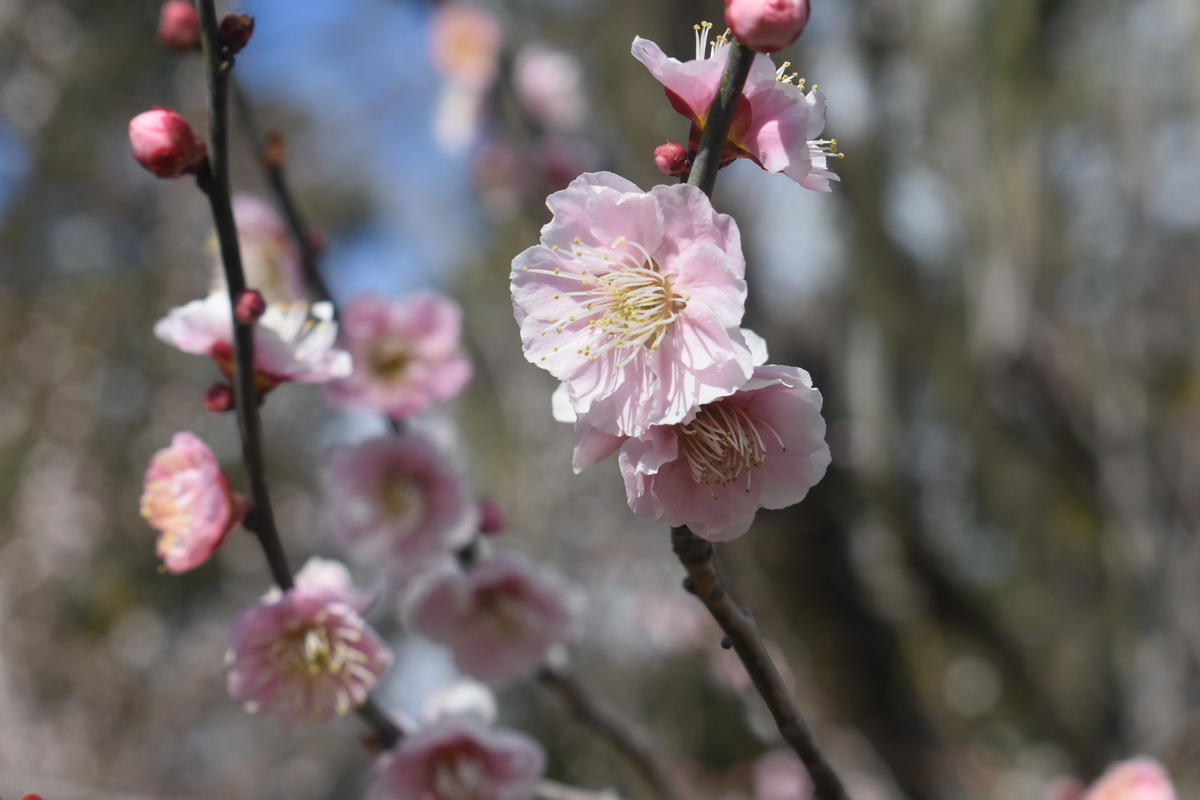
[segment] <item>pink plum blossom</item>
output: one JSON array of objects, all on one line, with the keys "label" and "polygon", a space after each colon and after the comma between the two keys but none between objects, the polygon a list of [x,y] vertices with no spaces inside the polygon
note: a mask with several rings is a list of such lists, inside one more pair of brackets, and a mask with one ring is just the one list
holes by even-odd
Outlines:
[{"label": "pink plum blossom", "polygon": [[[758,508],[780,509],[799,502],[823,475],[832,458],[824,440],[825,424],[820,415],[821,397],[804,370],[785,366],[761,366],[737,393],[701,407],[693,417],[672,426],[656,426],[644,435],[621,442],[619,461],[630,506],[638,516],[652,517],[669,526],[687,525],[698,535],[713,542],[729,540],[747,532]],[[604,458],[615,443],[610,438],[586,451]]]},{"label": "pink plum blossom", "polygon": [[[307,297],[299,253],[291,235],[283,220],[271,205],[254,195],[240,193],[233,197],[233,208],[247,286],[260,292],[269,304],[292,304],[305,302]],[[224,290],[226,286],[222,263],[219,254],[214,261],[213,291]]]},{"label": "pink plum blossom", "polygon": [[522,104],[545,129],[569,132],[578,131],[587,119],[587,104],[583,89],[583,69],[579,58],[571,53],[535,43],[523,47],[517,56],[514,67],[514,83],[517,94]]},{"label": "pink plum blossom", "polygon": [[477,511],[462,481],[430,441],[414,433],[341,446],[330,452],[321,473],[327,501],[327,518],[334,534],[353,560],[363,563],[383,563],[392,579],[400,583],[443,562],[455,548],[464,544],[477,525]]},{"label": "pink plum blossom", "polygon": [[544,750],[536,741],[516,731],[490,728],[473,715],[445,717],[401,741],[398,747],[379,760],[366,796],[368,800],[529,800],[544,771],[546,762]]},{"label": "pink plum blossom", "polygon": [[747,293],[739,230],[730,216],[716,213],[702,191],[689,185],[656,186],[648,194],[620,176],[602,172],[585,174],[546,201],[555,216],[541,231],[541,243],[515,257],[511,277],[512,296],[526,358],[566,383],[571,406],[595,428],[613,435],[643,435],[653,426],[680,422],[699,405],[732,393],[751,376],[751,356],[739,327]]},{"label": "pink plum blossom", "polygon": [[1083,796],[1083,800],[1176,800],[1177,794],[1169,775],[1163,766],[1156,760],[1146,757],[1138,757],[1110,765],[1103,775],[1093,784]]},{"label": "pink plum blossom", "polygon": [[171,446],[155,453],[146,474],[140,512],[158,532],[157,552],[167,570],[173,573],[182,573],[199,567],[211,557],[224,541],[228,534],[242,519],[246,510],[246,503],[231,487],[211,449],[191,432],[180,432],[173,436]]},{"label": "pink plum blossom", "polygon": [[[349,375],[352,369],[351,355],[334,347],[338,325],[332,320],[332,306],[328,303],[315,303],[311,307],[303,303],[287,306],[271,303],[254,328],[254,360],[259,391],[264,393],[287,381],[323,382]],[[159,339],[186,352],[210,356],[227,377],[232,379],[234,370],[233,323],[231,304],[227,293],[220,291],[173,309],[155,325],[154,332]]]},{"label": "pink plum blossom", "polygon": [[[335,593],[361,615],[365,615],[377,598],[378,594],[357,589],[349,570],[344,564],[336,560],[312,556],[305,563],[301,570],[294,575],[294,585],[300,589],[317,591],[322,590]],[[272,587],[264,597],[266,602],[275,602],[283,595],[277,587]]]},{"label": "pink plum blossom", "polygon": [[[804,81],[785,74],[788,63],[777,70],[768,55],[756,54],[733,120],[723,157],[723,164],[738,158],[748,158],[770,173],[783,173],[811,190],[830,191],[829,181],[838,177],[826,169],[829,156],[839,157],[834,140],[818,139],[825,125],[825,99],[815,89],[804,92]],[[707,23],[697,29],[697,59],[684,62],[666,56],[655,42],[636,37],[631,51],[664,86],[673,108],[693,122],[688,142],[691,150],[696,151],[728,57],[728,48],[722,36],[710,44],[706,39],[712,25]]]},{"label": "pink plum blossom", "polygon": [[231,695],[243,702],[250,713],[273,713],[288,727],[296,723],[325,721],[336,715],[346,715],[363,702],[393,661],[385,642],[372,630],[339,591],[321,587],[306,588],[298,586],[285,592],[271,594],[238,615],[230,626],[227,686]]},{"label": "pink plum blossom", "polygon": [[574,638],[578,601],[573,592],[558,575],[538,566],[517,553],[501,552],[466,571],[450,573],[423,586],[411,601],[411,618],[416,629],[433,640],[446,644],[453,650],[456,666],[465,673],[494,687],[534,674],[545,663],[548,649]]},{"label": "pink plum blossom", "polygon": [[813,795],[813,784],[808,772],[800,758],[791,749],[778,749],[765,754],[755,762],[753,770],[753,800],[810,800]]},{"label": "pink plum blossom", "polygon": [[807,23],[810,12],[809,0],[725,0],[725,17],[727,24],[739,41],[759,53],[772,53],[794,42],[802,32]]},{"label": "pink plum blossom", "polygon": [[345,306],[341,316],[341,343],[352,355],[356,369],[348,378],[329,384],[328,394],[334,404],[350,409],[380,411],[399,421],[419,414],[433,403],[451,400],[461,392],[470,380],[472,370],[470,361],[461,349],[461,311],[453,301],[433,293],[424,293],[392,303],[371,295],[357,297]]}]

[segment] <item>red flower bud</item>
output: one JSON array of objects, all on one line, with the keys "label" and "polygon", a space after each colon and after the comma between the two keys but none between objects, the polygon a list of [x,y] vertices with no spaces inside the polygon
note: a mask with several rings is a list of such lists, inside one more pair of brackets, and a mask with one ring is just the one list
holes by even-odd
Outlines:
[{"label": "red flower bud", "polygon": [[159,42],[170,48],[181,51],[194,51],[201,49],[201,35],[198,11],[191,0],[169,0],[161,7],[157,37]]},{"label": "red flower bud", "polygon": [[255,22],[254,18],[246,15],[227,13],[222,19],[219,25],[219,34],[225,46],[229,48],[230,52],[235,54],[241,51],[250,40],[253,34]]},{"label": "red flower bud", "polygon": [[132,119],[129,126],[130,141],[134,158],[149,171],[162,178],[179,178],[186,172],[195,172],[206,157],[206,148],[203,142],[198,141],[190,125],[178,114],[170,109],[155,107],[151,111],[145,112]]},{"label": "red flower bud", "polygon": [[206,410],[213,413],[220,413],[232,410],[235,406],[234,395],[232,387],[222,383],[216,383],[205,392],[204,403]]},{"label": "red flower bud", "polygon": [[655,149],[654,156],[655,162],[659,169],[665,174],[677,177],[682,177],[690,173],[691,166],[686,149],[683,145],[669,141]]},{"label": "red flower bud", "polygon": [[483,500],[479,506],[480,518],[479,529],[482,534],[489,536],[493,536],[501,532],[506,525],[507,516],[502,507],[493,500]]},{"label": "red flower bud", "polygon": [[253,289],[246,289],[239,294],[234,305],[234,315],[239,322],[246,325],[254,324],[262,316],[266,309],[266,302],[261,293]]},{"label": "red flower bud", "polygon": [[741,42],[756,52],[772,53],[794,42],[802,32],[809,18],[810,8],[809,0],[726,0],[725,16],[727,25]]}]

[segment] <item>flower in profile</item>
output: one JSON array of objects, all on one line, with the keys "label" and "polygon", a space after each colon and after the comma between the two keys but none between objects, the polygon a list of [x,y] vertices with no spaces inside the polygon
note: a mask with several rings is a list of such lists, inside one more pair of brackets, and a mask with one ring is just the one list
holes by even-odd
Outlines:
[{"label": "flower in profile", "polygon": [[301,722],[319,722],[348,713],[363,703],[393,661],[385,642],[365,622],[340,591],[322,587],[297,586],[285,592],[272,593],[238,615],[230,625],[227,686],[231,695],[243,702],[250,713],[274,713],[286,727]]},{"label": "flower in profile", "polygon": [[[233,197],[232,203],[247,286],[260,292],[269,304],[291,305],[305,302],[307,298],[298,250],[283,220],[271,205],[254,195],[239,193]],[[214,261],[213,291],[222,291],[226,289],[225,277],[221,259],[218,253]]]},{"label": "flower in profile", "polygon": [[470,380],[472,370],[470,361],[461,349],[461,311],[453,301],[433,293],[424,293],[392,303],[371,295],[357,297],[344,307],[341,317],[341,343],[352,355],[356,369],[349,377],[329,384],[327,393],[334,404],[350,409],[380,411],[397,420],[406,419],[422,412],[433,403],[451,400],[461,392]]},{"label": "flower in profile", "polygon": [[737,39],[758,53],[772,53],[794,42],[806,26],[810,13],[809,0],[725,0],[725,19]]},{"label": "flower in profile", "polygon": [[1103,775],[1084,794],[1082,800],[1176,800],[1177,794],[1171,779],[1165,768],[1156,760],[1146,757],[1138,757],[1110,765]]},{"label": "flower in profile", "polygon": [[530,800],[536,784],[544,772],[546,761],[544,750],[536,741],[516,731],[491,728],[473,715],[451,715],[442,718],[405,739],[393,750],[380,759],[366,796],[370,800]]},{"label": "flower in profile", "polygon": [[[353,367],[350,354],[336,348],[337,324],[332,318],[332,305],[323,302],[309,305],[301,303],[289,305],[270,304],[254,328],[254,358],[258,390],[264,393],[287,381],[311,383],[324,382],[349,375]],[[233,319],[228,293],[220,291],[173,309],[155,325],[154,332],[159,339],[183,351],[211,357],[228,379],[234,377]]]},{"label": "flower in profile", "polygon": [[811,778],[802,761],[793,750],[780,748],[765,754],[756,761],[753,768],[753,800],[810,800],[813,796],[813,786]]},{"label": "flower in profile", "polygon": [[532,674],[544,665],[550,648],[574,637],[578,602],[574,593],[558,575],[538,566],[516,553],[502,552],[464,572],[449,573],[424,585],[410,601],[411,621],[419,632],[452,648],[457,668],[479,680],[496,687]]},{"label": "flower in profile", "polygon": [[321,473],[327,504],[326,513],[333,533],[354,562],[384,564],[393,580],[401,583],[419,573],[437,566],[457,547],[463,545],[476,527],[477,512],[463,482],[430,441],[414,433],[337,447],[328,455]]},{"label": "flower in profile", "polygon": [[167,570],[177,574],[192,570],[206,562],[222,544],[230,531],[242,520],[246,510],[246,503],[230,486],[212,450],[201,440],[189,431],[174,434],[170,447],[156,452],[145,476],[140,514],[160,533],[157,542],[157,552]]},{"label": "flower in profile", "polygon": [[737,393],[701,407],[691,419],[671,426],[656,426],[643,436],[626,440],[620,447],[619,461],[631,510],[640,516],[652,517],[669,526],[688,525],[697,535],[712,541],[727,541],[746,532],[759,508],[779,509],[798,503],[823,476],[830,461],[830,451],[824,440],[825,424],[820,415],[821,397],[805,371],[787,366],[757,366],[752,377]]},{"label": "flower in profile", "polygon": [[552,130],[570,132],[579,130],[587,119],[587,103],[583,87],[583,69],[580,60],[576,55],[541,44],[535,43],[523,47],[516,57],[513,78],[517,95],[523,105],[543,127]]},{"label": "flower in profile", "polygon": [[206,145],[198,140],[193,130],[184,118],[171,109],[156,107],[134,117],[129,124],[129,136],[133,157],[150,172],[161,178],[180,178],[183,174],[197,171],[205,161],[207,153]]},{"label": "flower in profile", "polygon": [[[748,158],[770,173],[782,172],[808,189],[830,192],[829,180],[838,178],[827,169],[828,157],[840,157],[834,140],[819,139],[825,123],[825,101],[815,88],[805,93],[805,81],[787,73],[788,62],[777,70],[769,56],[760,53],[755,56],[738,105],[722,157],[722,164],[738,158]],[[672,107],[692,122],[689,138],[689,149],[696,152],[728,57],[727,40],[722,36],[709,43],[710,22],[697,27],[696,59],[684,63],[666,56],[655,42],[636,37],[631,51],[664,86]]]},{"label": "flower in profile", "polygon": [[575,412],[606,433],[639,436],[654,426],[680,422],[702,404],[734,392],[751,376],[751,354],[739,329],[746,293],[740,235],[732,218],[715,212],[705,194],[689,185],[656,186],[648,194],[620,176],[602,172],[583,175],[546,201],[555,216],[541,231],[541,243],[515,257],[511,277],[512,296],[526,358],[567,384],[569,399]]}]

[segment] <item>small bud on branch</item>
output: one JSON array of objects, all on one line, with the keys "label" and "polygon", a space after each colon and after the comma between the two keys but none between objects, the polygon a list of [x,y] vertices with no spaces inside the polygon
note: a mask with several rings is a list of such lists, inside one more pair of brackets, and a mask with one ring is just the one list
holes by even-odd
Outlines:
[{"label": "small bud on branch", "polygon": [[678,177],[685,177],[691,172],[691,161],[686,147],[671,140],[664,144],[657,147],[654,152],[654,160],[660,171],[667,175]]},{"label": "small bud on branch", "polygon": [[160,178],[180,178],[183,174],[199,172],[207,156],[206,144],[198,140],[193,130],[184,118],[173,110],[161,107],[155,107],[131,119],[129,126],[130,142],[134,158],[148,170]]},{"label": "small bud on branch", "polygon": [[234,307],[234,314],[238,322],[247,325],[252,325],[260,319],[266,310],[266,302],[261,293],[254,289],[247,289],[238,294]]},{"label": "small bud on branch", "polygon": [[157,38],[160,43],[169,48],[183,52],[199,51],[201,47],[201,37],[198,10],[190,0],[168,0],[161,8],[157,33]]},{"label": "small bud on branch", "polygon": [[228,49],[231,54],[237,54],[249,43],[254,31],[255,21],[253,17],[240,14],[228,13],[222,19],[219,26],[219,34],[223,45]]}]

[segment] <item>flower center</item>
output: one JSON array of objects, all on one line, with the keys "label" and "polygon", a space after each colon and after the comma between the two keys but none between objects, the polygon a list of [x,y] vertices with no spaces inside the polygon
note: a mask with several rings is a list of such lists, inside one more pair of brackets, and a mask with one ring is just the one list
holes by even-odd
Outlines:
[{"label": "flower center", "polygon": [[483,797],[487,776],[484,765],[475,753],[460,748],[456,748],[441,755],[433,765],[431,780],[433,794],[436,800],[479,800]]},{"label": "flower center", "polygon": [[[612,349],[629,349],[630,353],[623,361],[618,357],[615,367],[622,368],[645,350],[656,350],[686,306],[689,298],[676,294],[668,277],[662,273],[660,266],[642,246],[620,236],[607,251],[585,245],[576,237],[572,255],[585,266],[578,275],[560,270],[526,270],[579,281],[579,290],[555,294],[554,299],[573,298],[574,306],[565,323],[587,322],[563,343],[554,348],[555,352],[565,347],[573,347],[590,361]],[[540,335],[552,330],[560,334],[564,332],[564,319],[548,319],[552,326]],[[640,253],[640,258],[616,247],[629,244]]]},{"label": "flower center", "polygon": [[367,357],[368,366],[372,374],[382,381],[388,383],[397,383],[401,382],[409,365],[413,360],[413,356],[409,349],[401,342],[393,340],[381,342],[372,348]]},{"label": "flower center", "polygon": [[527,613],[524,604],[511,586],[502,584],[481,589],[475,595],[475,605],[482,621],[488,628],[504,637],[510,637],[520,633],[527,628]]},{"label": "flower center", "polygon": [[[749,473],[752,468],[762,466],[768,453],[758,426],[766,428],[773,435],[785,453],[786,448],[778,434],[772,427],[760,419],[754,418],[744,409],[729,403],[718,402],[702,406],[691,423],[674,425],[681,457],[687,462],[693,480],[700,484],[712,486],[727,486],[739,478],[743,472]],[[746,491],[750,492],[749,475]],[[717,499],[715,489],[712,498]]]},{"label": "flower center", "polygon": [[389,516],[396,520],[401,527],[416,522],[423,513],[424,505],[422,493],[419,486],[413,481],[408,473],[398,470],[394,470],[385,476],[381,483],[379,494],[380,503]]},{"label": "flower center", "polygon": [[297,626],[287,631],[272,647],[272,660],[292,674],[308,677],[315,677],[322,674],[337,675],[345,668],[350,660],[350,649],[337,630],[332,631],[323,624],[324,620],[319,616],[315,622]]}]

